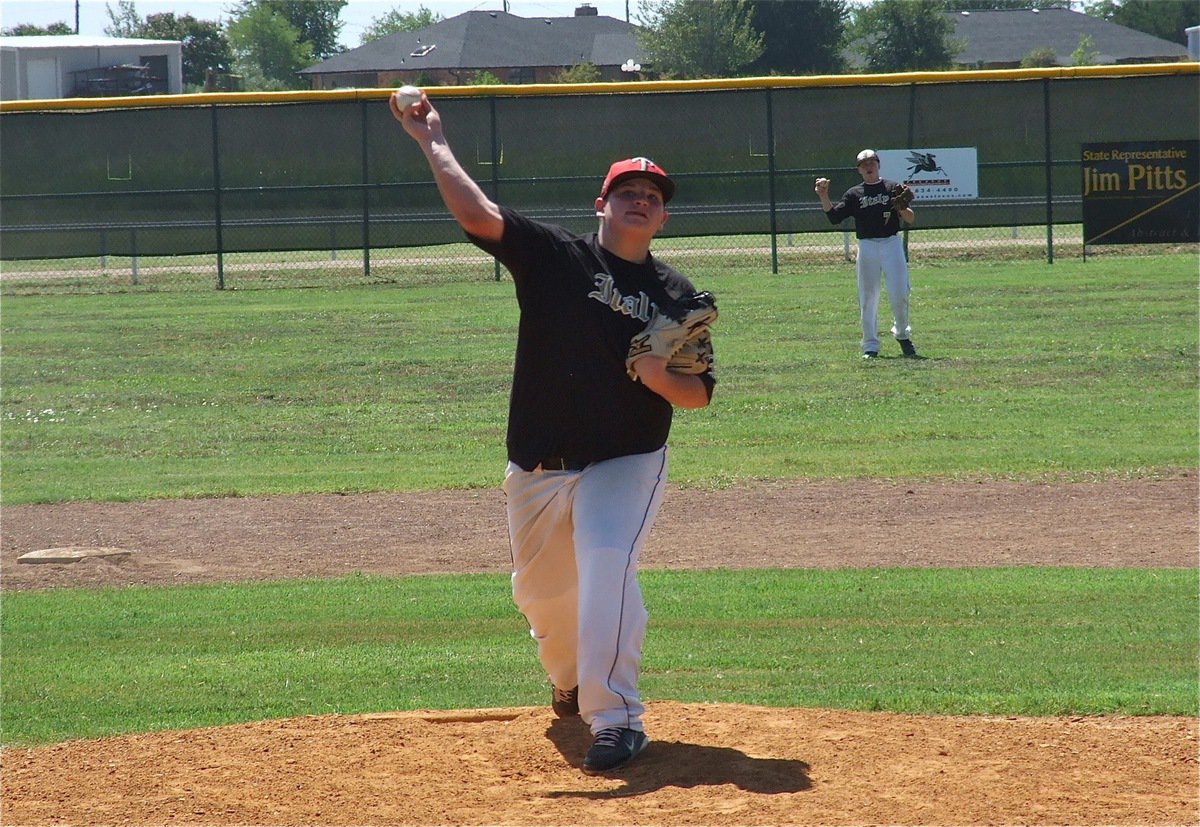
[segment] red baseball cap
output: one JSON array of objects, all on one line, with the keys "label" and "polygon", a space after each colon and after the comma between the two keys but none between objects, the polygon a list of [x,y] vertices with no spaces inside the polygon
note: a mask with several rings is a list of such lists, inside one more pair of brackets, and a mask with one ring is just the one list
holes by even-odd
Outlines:
[{"label": "red baseball cap", "polygon": [[654,182],[662,191],[664,204],[670,201],[675,191],[675,184],[661,167],[649,159],[642,157],[635,157],[616,162],[612,164],[604,181],[600,194],[600,198],[606,198],[611,188],[625,180],[632,178],[646,178]]}]

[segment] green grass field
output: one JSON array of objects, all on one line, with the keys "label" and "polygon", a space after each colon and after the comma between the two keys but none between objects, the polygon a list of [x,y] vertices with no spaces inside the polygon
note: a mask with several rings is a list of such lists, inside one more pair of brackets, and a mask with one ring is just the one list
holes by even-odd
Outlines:
[{"label": "green grass field", "polygon": [[[481,282],[406,287],[6,297],[3,307],[2,503],[496,486],[503,467],[504,425],[516,314],[511,283]],[[750,479],[869,477],[1053,480],[1153,477],[1197,468],[1197,263],[1193,255],[1062,263],[943,263],[914,267],[913,336],[927,359],[901,360],[894,345],[874,364],[859,360],[853,276],[848,264],[771,275],[756,268],[689,268],[694,282],[716,293],[722,314],[715,333],[720,384],[711,408],[679,413],[673,433],[673,480],[688,486],[726,486]],[[644,686],[647,697],[938,713],[1053,714],[1197,713],[1197,582],[1195,570],[972,569],[940,570],[646,572],[643,581],[651,614]],[[1,611],[0,738],[8,745],[315,713],[544,703],[546,687],[504,577],[367,578],[202,587],[5,593]]]},{"label": "green grass field", "polygon": [[[1194,714],[1196,710],[1196,572],[1030,569],[644,572],[641,578],[651,619],[641,684],[648,699],[958,714]],[[549,693],[524,622],[512,604],[505,575],[392,578],[356,576],[326,581],[9,594],[4,599],[3,741],[9,745],[317,714],[544,705]]]},{"label": "green grass field", "polygon": [[[17,297],[3,302],[3,503],[495,486],[504,464],[504,433],[516,316],[511,283],[486,281],[421,287]],[[957,264],[922,267],[914,272],[913,337],[928,359],[903,361],[892,343],[875,365],[858,360],[856,299],[850,267],[827,267],[774,276],[754,268],[692,272],[695,282],[717,294],[722,314],[715,333],[720,384],[712,407],[679,413],[673,435],[673,480],[689,486],[721,486],[752,478],[853,477],[1005,477],[1045,479],[1140,475],[1197,466],[1197,262],[1186,256],[1054,264]]]}]

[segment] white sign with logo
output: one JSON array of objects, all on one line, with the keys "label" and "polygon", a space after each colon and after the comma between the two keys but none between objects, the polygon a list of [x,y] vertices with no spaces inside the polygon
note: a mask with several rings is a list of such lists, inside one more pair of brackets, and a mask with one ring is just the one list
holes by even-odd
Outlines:
[{"label": "white sign with logo", "polygon": [[957,200],[978,198],[978,173],[977,150],[974,146],[955,148],[878,149],[881,165],[880,175],[884,178],[901,182],[907,185],[914,191],[917,201]]}]

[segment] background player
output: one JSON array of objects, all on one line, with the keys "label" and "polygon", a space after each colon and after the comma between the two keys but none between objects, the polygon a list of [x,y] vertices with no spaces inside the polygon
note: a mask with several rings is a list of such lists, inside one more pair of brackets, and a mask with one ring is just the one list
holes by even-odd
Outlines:
[{"label": "background player", "polygon": [[594,202],[599,231],[584,236],[532,220],[492,202],[457,162],[444,136],[439,114],[424,96],[407,107],[390,98],[391,111],[423,151],[446,206],[474,244],[499,258],[513,276],[520,313],[507,436],[508,462],[504,481],[512,556],[514,600],[526,618],[553,688],[553,708],[562,717],[581,715],[595,737],[582,765],[589,775],[615,769],[634,759],[647,743],[638,688],[642,644],[647,618],[637,579],[638,556],[660,506],[667,477],[667,441],[674,406],[698,408],[708,405],[715,385],[711,365],[696,375],[667,370],[668,359],[647,355],[627,366],[630,342],[672,299],[696,292],[687,279],[649,254],[650,241],[668,220],[666,207],[676,188],[664,170],[645,158],[633,158],[613,163]]},{"label": "background player", "polygon": [[863,182],[846,191],[837,204],[831,203],[828,192],[831,181],[827,178],[816,178],[815,191],[830,221],[836,225],[849,216],[854,218],[858,249],[856,269],[862,336],[861,343],[863,358],[877,358],[880,348],[877,321],[882,279],[884,278],[893,317],[892,335],[898,340],[904,357],[917,358],[909,323],[909,272],[902,241],[898,234],[902,221],[909,226],[915,222],[914,211],[906,204],[897,209],[894,199],[903,186],[897,182],[881,178],[879,157],[873,149],[864,149],[857,155],[857,168]]}]

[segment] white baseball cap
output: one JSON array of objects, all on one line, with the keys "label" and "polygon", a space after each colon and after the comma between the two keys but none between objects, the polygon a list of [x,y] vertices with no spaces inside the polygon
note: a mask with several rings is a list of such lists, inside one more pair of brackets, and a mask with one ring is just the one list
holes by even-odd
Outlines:
[{"label": "white baseball cap", "polygon": [[856,166],[864,162],[865,161],[873,159],[878,161],[879,157],[875,150],[871,149],[865,149],[857,154]]}]

